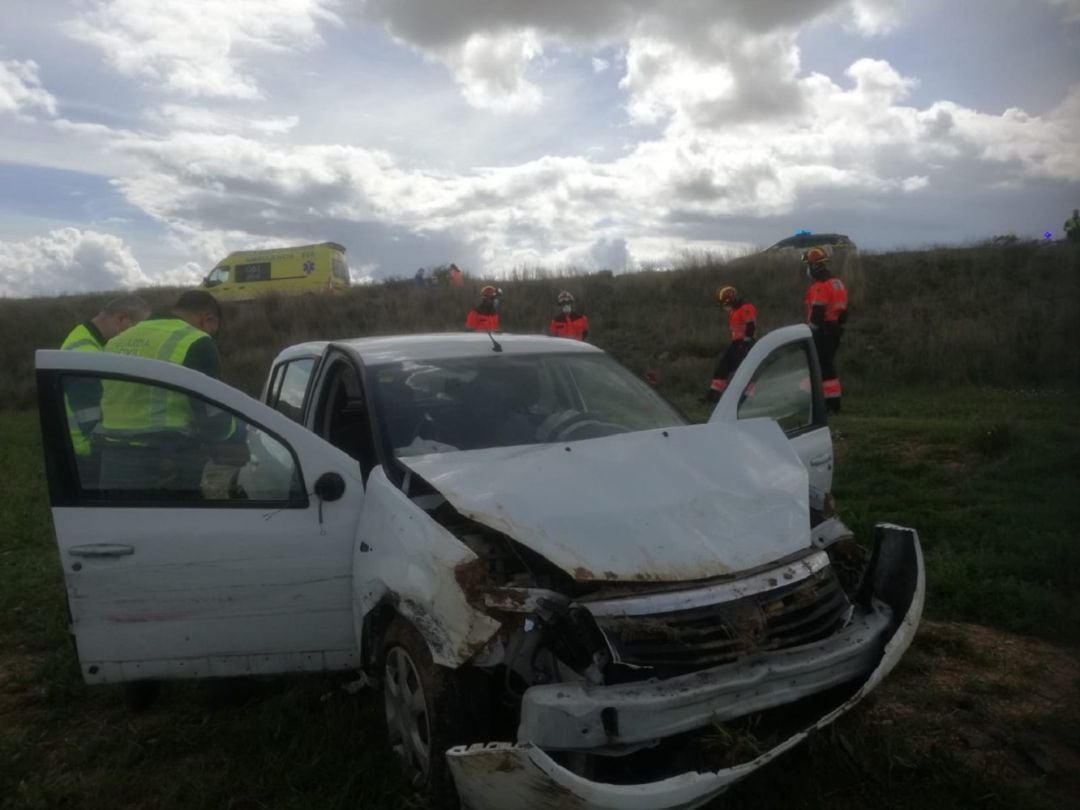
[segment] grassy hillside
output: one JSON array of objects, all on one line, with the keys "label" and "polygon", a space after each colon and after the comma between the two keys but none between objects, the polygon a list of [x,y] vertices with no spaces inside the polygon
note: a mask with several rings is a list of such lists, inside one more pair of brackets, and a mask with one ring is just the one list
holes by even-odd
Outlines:
[{"label": "grassy hillside", "polygon": [[[948,249],[865,255],[847,265],[842,274],[852,291],[852,319],[838,361],[846,392],[891,391],[910,386],[938,388],[963,384],[1009,388],[1077,384],[1080,372],[1080,252],[1067,246],[1034,244],[999,248]],[[663,392],[683,404],[703,391],[714,357],[726,339],[722,315],[712,304],[712,294],[719,285],[732,282],[758,307],[761,326],[764,330],[802,320],[806,281],[796,263],[750,258],[731,264],[689,264],[675,271],[559,278],[522,278],[499,282],[505,291],[504,320],[508,332],[543,332],[559,288],[571,289],[590,318],[594,341],[636,372],[660,365],[664,373]],[[480,285],[472,280],[462,289],[425,289],[404,281],[357,288],[336,297],[276,298],[227,306],[227,322],[219,341],[225,358],[225,380],[250,393],[258,392],[274,353],[301,340],[460,329]],[[37,348],[58,346],[71,326],[96,312],[107,295],[0,301],[0,402],[17,409],[33,406],[32,353]],[[144,293],[153,306],[166,306],[178,291],[157,289]]]}]

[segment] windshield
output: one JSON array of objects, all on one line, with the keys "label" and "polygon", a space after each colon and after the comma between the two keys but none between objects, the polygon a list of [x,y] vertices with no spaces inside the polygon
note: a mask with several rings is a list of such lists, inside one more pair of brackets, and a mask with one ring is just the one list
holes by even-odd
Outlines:
[{"label": "windshield", "polygon": [[205,281],[206,286],[215,286],[223,283],[229,281],[229,266],[219,266],[210,272]]},{"label": "windshield", "polygon": [[457,358],[388,364],[369,368],[369,377],[381,423],[397,456],[408,456],[496,447],[570,441],[686,424],[675,410],[643,382],[605,355],[574,355],[530,355]]}]

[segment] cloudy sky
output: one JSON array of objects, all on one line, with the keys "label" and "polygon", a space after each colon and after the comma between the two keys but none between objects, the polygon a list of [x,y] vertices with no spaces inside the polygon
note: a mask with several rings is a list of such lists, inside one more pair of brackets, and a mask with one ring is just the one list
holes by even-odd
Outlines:
[{"label": "cloudy sky", "polygon": [[1029,236],[1055,232],[1080,200],[1080,0],[418,0],[1,0],[0,5],[0,297],[195,282],[231,249],[331,240],[344,243],[356,279],[411,275],[416,267],[455,261],[471,273],[496,275],[523,266],[631,269],[694,254],[763,247],[799,229],[845,232],[866,249],[963,242],[1008,232]]}]

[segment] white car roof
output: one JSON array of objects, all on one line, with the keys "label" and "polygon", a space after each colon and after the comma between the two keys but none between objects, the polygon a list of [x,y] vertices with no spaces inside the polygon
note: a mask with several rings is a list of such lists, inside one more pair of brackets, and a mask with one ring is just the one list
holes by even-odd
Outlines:
[{"label": "white car roof", "polygon": [[370,337],[301,343],[284,349],[275,358],[274,365],[302,357],[320,356],[327,347],[332,345],[353,354],[366,365],[463,357],[490,357],[494,349],[492,338],[502,347],[504,355],[544,354],[573,352],[580,353],[603,354],[602,350],[582,341],[538,335],[520,335],[496,333],[491,337],[484,332],[468,333],[451,332]]}]

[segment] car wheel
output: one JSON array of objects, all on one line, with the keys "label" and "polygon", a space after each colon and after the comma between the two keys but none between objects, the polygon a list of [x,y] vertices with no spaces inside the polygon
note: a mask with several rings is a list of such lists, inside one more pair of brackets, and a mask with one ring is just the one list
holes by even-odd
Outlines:
[{"label": "car wheel", "polygon": [[396,754],[413,786],[437,808],[452,808],[458,805],[454,786],[444,752],[454,745],[480,741],[486,713],[481,705],[485,691],[478,688],[468,672],[448,669],[435,664],[425,641],[416,629],[401,617],[396,617],[384,634],[382,675],[383,715],[388,743]]}]

